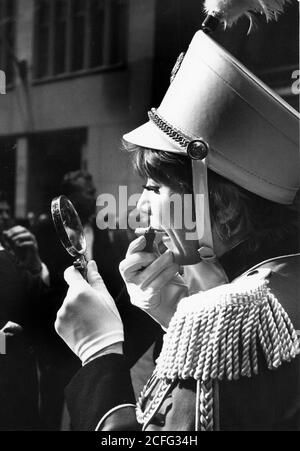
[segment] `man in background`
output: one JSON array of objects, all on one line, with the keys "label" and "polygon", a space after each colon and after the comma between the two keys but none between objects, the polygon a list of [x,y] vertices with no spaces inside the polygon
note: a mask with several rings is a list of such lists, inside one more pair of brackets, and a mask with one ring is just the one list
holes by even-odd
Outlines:
[{"label": "man in background", "polygon": [[35,236],[25,227],[14,224],[7,195],[0,190],[0,331],[4,333],[5,347],[5,353],[0,355],[0,430],[41,430],[41,423],[39,411],[39,388],[36,347],[41,342],[45,324],[44,319],[47,314],[47,289],[43,279],[47,282],[48,276],[46,268],[41,261]]}]

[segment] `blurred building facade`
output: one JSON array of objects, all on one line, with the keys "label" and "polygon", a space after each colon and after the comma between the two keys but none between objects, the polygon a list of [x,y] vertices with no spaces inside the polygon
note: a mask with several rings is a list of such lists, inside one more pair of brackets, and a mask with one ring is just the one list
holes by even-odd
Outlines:
[{"label": "blurred building facade", "polygon": [[[2,185],[10,191],[17,216],[22,217],[29,211],[40,213],[47,211],[51,197],[59,194],[59,184],[64,172],[84,167],[93,174],[98,193],[118,194],[118,185],[128,185],[128,194],[138,191],[138,183],[132,172],[128,156],[120,150],[122,134],[147,119],[146,113],[150,106],[157,106],[168,84],[170,71],[179,53],[186,48],[193,34],[201,23],[201,1],[195,0],[0,0],[0,68],[7,73],[7,94],[0,96],[0,176]],[[247,37],[248,21],[243,21],[229,32],[217,34],[217,39],[297,109],[299,97],[292,92],[293,77],[298,67],[298,2],[294,0],[277,24],[262,25]]]},{"label": "blurred building facade", "polygon": [[128,157],[120,151],[121,135],[136,125],[150,103],[152,69],[155,1],[150,0],[0,0],[1,45],[0,68],[7,73],[7,94],[0,97],[0,139],[1,179],[9,190],[14,192],[15,210],[17,216],[22,217],[29,211],[40,213],[49,208],[49,199],[58,193],[60,180],[65,172],[80,168],[88,169],[94,177],[98,192],[117,194],[117,185],[129,185],[129,191],[136,191],[136,184],[132,177]]}]

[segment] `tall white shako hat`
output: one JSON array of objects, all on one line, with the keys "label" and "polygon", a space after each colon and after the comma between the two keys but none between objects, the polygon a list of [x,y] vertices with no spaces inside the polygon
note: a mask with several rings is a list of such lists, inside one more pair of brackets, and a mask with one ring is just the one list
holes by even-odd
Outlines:
[{"label": "tall white shako hat", "polygon": [[[205,220],[203,225],[203,211],[199,212],[199,205],[195,204],[200,256],[202,260],[201,270],[205,283],[199,283],[199,289],[207,289],[228,281],[214,254],[209,211],[207,181],[207,167],[244,188],[266,199],[283,204],[292,204],[299,186],[299,117],[298,113],[250,72],[237,60],[214,41],[207,33],[220,22],[229,26],[244,14],[249,15],[251,11],[263,13],[269,19],[276,18],[277,14],[282,11],[285,0],[207,0],[205,5],[208,16],[200,31],[195,34],[175,76],[159,108],[149,110],[149,122],[124,136],[124,140],[137,146],[186,155],[192,159],[194,195],[201,194],[205,196]],[[194,272],[199,274],[200,268],[196,267]]]}]

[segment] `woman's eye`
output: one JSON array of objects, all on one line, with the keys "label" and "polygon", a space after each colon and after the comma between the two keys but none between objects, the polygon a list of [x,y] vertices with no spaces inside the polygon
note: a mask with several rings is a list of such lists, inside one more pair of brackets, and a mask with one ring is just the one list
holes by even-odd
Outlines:
[{"label": "woman's eye", "polygon": [[160,194],[159,186],[151,185],[143,185],[142,187],[148,191],[152,191],[156,193],[156,194]]}]

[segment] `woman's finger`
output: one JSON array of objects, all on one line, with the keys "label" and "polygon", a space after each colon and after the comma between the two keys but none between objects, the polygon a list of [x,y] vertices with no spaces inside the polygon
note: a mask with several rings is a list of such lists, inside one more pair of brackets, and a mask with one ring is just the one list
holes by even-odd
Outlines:
[{"label": "woman's finger", "polygon": [[106,287],[104,282],[100,274],[99,274],[97,265],[95,261],[93,260],[92,260],[88,262],[87,267],[87,279],[92,288],[93,288],[100,292],[104,289],[106,292]]},{"label": "woman's finger", "polygon": [[[154,262],[147,266],[139,276],[140,281],[141,285],[141,288],[144,288],[150,284],[163,270],[169,266],[174,264],[173,259],[173,255],[171,251],[167,251],[162,255],[154,261]],[[177,264],[176,266],[178,268],[177,271],[179,271],[179,267]]]},{"label": "woman's finger", "polygon": [[[151,283],[151,287],[154,292],[159,291],[163,288],[171,281],[178,271],[178,265],[174,264],[172,264],[172,265],[164,269]],[[148,284],[147,286],[143,286],[143,288],[147,288]]]},{"label": "woman's finger", "polygon": [[78,289],[82,288],[85,289],[90,287],[88,283],[83,277],[78,270],[75,269],[74,266],[70,266],[65,270],[64,274],[64,278],[67,283],[71,289],[75,289],[74,288]]},{"label": "woman's finger", "polygon": [[155,254],[140,252],[138,252],[128,256],[126,259],[121,262],[119,267],[121,274],[125,281],[129,281],[136,276],[139,271],[144,268],[148,266],[156,260],[157,258]]},{"label": "woman's finger", "polygon": [[129,246],[126,254],[126,258],[134,253],[141,251],[145,248],[146,244],[146,239],[144,236],[140,236],[140,237],[131,242]]}]

